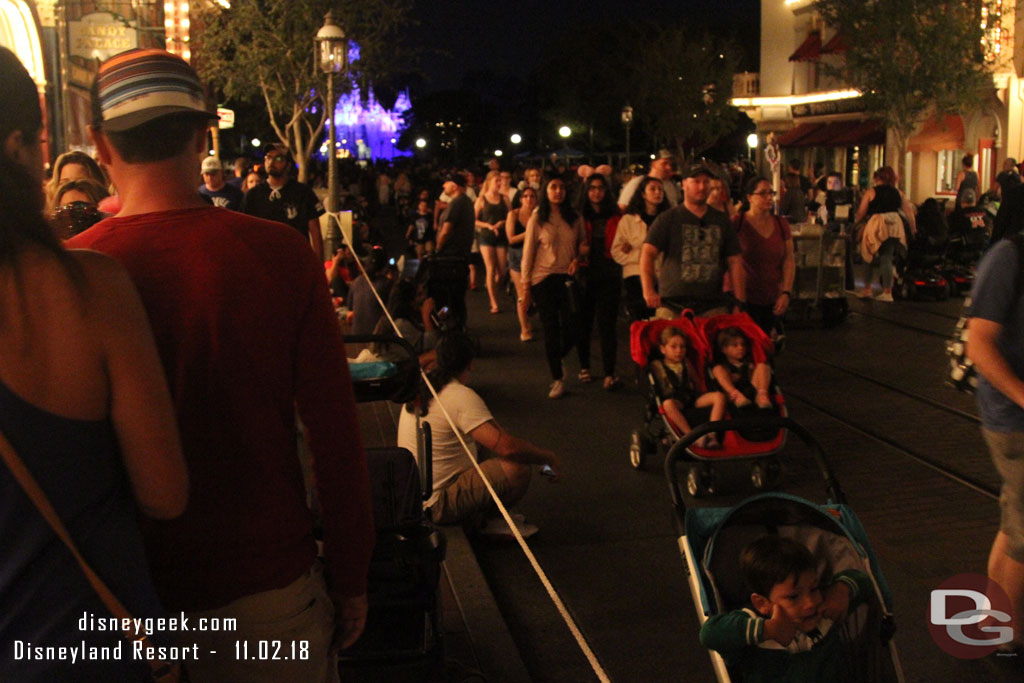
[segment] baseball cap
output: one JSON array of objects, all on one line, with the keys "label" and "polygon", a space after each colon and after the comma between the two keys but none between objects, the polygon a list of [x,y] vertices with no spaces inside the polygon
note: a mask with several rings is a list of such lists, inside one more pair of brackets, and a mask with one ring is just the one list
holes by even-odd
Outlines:
[{"label": "baseball cap", "polygon": [[658,150],[655,156],[655,160],[666,159],[674,159],[676,155],[666,148],[663,148]]},{"label": "baseball cap", "polygon": [[690,166],[686,173],[683,175],[684,179],[688,178],[692,178],[702,174],[706,175],[712,178],[717,177],[715,173],[707,166],[701,163],[697,163]]},{"label": "baseball cap", "polygon": [[139,48],[117,54],[100,64],[92,90],[93,125],[106,131],[120,132],[132,129],[162,116],[185,113],[208,119],[217,118],[206,101],[204,90],[196,72],[183,59],[164,50]]},{"label": "baseball cap", "polygon": [[223,166],[218,158],[214,156],[206,156],[202,162],[202,173],[215,173],[223,170]]},{"label": "baseball cap", "polygon": [[450,181],[461,187],[466,187],[467,183],[465,175],[461,173],[453,173],[446,176],[446,181]]}]

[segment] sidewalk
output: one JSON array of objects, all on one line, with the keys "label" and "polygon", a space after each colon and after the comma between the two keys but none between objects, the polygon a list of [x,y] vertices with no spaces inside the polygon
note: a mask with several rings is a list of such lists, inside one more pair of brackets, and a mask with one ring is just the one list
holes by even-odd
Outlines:
[{"label": "sidewalk", "polygon": [[[442,565],[441,590],[442,629],[445,660],[445,681],[453,683],[527,683],[530,677],[464,532],[458,525],[441,528],[447,539],[447,556]],[[396,440],[397,417],[400,406],[382,402],[358,404],[363,441],[367,448],[395,445]]]}]

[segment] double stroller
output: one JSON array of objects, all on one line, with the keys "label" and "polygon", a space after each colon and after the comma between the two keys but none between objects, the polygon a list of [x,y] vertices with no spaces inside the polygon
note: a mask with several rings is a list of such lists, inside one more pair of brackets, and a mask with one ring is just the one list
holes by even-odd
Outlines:
[{"label": "double stroller", "polygon": [[[746,313],[718,315],[704,318],[694,317],[690,311],[684,311],[680,317],[672,320],[659,319],[634,322],[630,329],[630,355],[641,371],[642,381],[646,386],[643,424],[632,431],[629,452],[630,464],[637,470],[643,469],[649,456],[666,454],[683,436],[666,416],[663,406],[664,396],[660,396],[651,363],[661,357],[659,342],[663,330],[670,326],[681,330],[686,339],[686,359],[695,372],[693,379],[698,394],[710,391],[715,385],[711,370],[715,363],[718,333],[729,327],[738,327],[750,342],[749,349],[753,362],[771,362],[774,352],[773,342]],[[756,489],[772,488],[781,478],[783,468],[774,456],[786,443],[786,430],[748,425],[742,429],[719,432],[720,448],[706,448],[691,441],[685,450],[691,460],[686,479],[688,492],[695,497],[713,494],[718,486],[714,462],[726,459],[750,459],[750,481]],[[770,393],[775,415],[787,416],[784,398],[773,378]],[[709,409],[684,409],[684,415],[691,426],[709,422]],[[750,418],[730,404],[727,416],[743,421]]]},{"label": "double stroller", "polygon": [[[825,583],[839,571],[855,569],[865,574],[873,589],[865,601],[832,628],[838,628],[845,680],[858,683],[902,682],[904,678],[893,637],[895,626],[891,612],[891,595],[861,523],[848,504],[818,442],[801,426],[789,418],[767,416],[750,419],[764,428],[783,430],[796,435],[809,449],[824,481],[827,501],[821,505],[786,493],[760,493],[731,508],[686,506],[679,475],[680,463],[688,464],[691,444],[712,429],[736,430],[747,425],[737,420],[699,426],[672,447],[665,459],[665,471],[673,505],[676,533],[700,626],[711,617],[745,607],[751,594],[739,573],[739,556],[749,543],[767,534],[777,534],[806,546],[817,563],[819,577]],[[718,682],[743,680],[739,671],[731,670],[718,651],[708,650]]]}]

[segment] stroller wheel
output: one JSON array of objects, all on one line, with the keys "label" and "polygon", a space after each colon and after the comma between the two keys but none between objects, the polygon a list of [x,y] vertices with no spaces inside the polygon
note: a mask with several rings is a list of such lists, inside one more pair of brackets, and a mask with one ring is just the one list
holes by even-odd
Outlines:
[{"label": "stroller wheel", "polygon": [[687,490],[690,495],[695,498],[700,498],[715,493],[715,483],[716,485],[714,472],[708,465],[690,467],[687,474]]},{"label": "stroller wheel", "polygon": [[631,434],[629,453],[629,458],[631,466],[637,470],[643,470],[647,453],[647,445],[639,429],[634,429]]},{"label": "stroller wheel", "polygon": [[772,489],[778,484],[781,477],[782,471],[781,464],[774,458],[764,460],[755,462],[751,467],[750,474],[751,482],[754,488],[758,490]]}]

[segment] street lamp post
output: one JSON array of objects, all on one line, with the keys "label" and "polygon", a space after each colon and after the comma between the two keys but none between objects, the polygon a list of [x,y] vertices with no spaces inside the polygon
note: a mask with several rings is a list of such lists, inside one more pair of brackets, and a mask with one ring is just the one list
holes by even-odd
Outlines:
[{"label": "street lamp post", "polygon": [[329,140],[327,160],[328,166],[328,188],[326,208],[329,215],[328,226],[328,240],[330,244],[332,257],[340,234],[336,219],[337,206],[336,137],[334,76],[345,71],[347,64],[347,41],[344,31],[334,22],[333,11],[327,11],[324,24],[318,31],[314,40],[320,70],[327,76],[327,94],[328,136]]},{"label": "street lamp post", "polygon": [[625,147],[626,153],[626,167],[629,168],[630,158],[630,130],[633,119],[633,108],[627,104],[622,110],[621,115],[621,119],[626,131],[626,143]]}]

